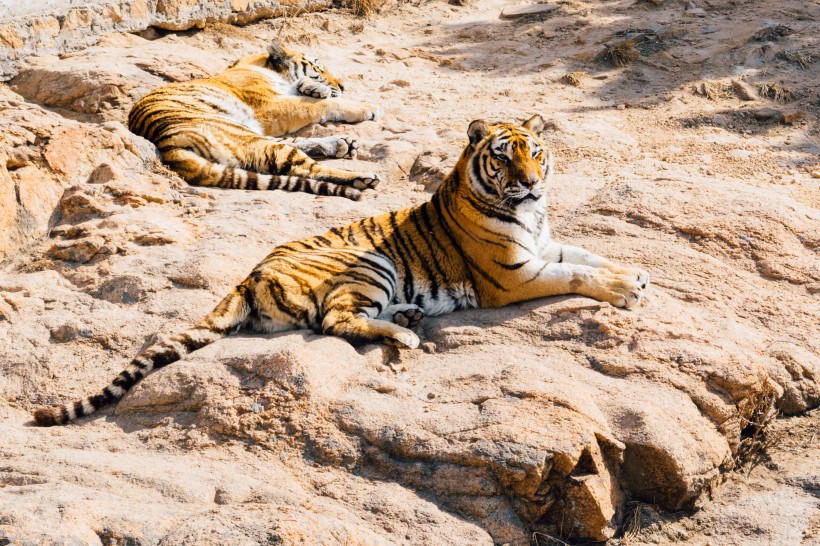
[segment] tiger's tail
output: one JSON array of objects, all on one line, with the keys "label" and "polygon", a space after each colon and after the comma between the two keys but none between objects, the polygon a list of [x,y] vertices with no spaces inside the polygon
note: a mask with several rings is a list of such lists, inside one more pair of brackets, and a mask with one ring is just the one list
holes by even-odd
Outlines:
[{"label": "tiger's tail", "polygon": [[78,400],[70,404],[39,408],[33,413],[35,424],[39,426],[63,425],[119,401],[134,385],[152,371],[177,361],[190,353],[224,337],[247,320],[253,309],[251,289],[242,283],[219,303],[213,311],[191,328],[172,336],[168,339],[157,343],[140,352],[129,364],[110,384],[97,393]]},{"label": "tiger's tail", "polygon": [[225,166],[207,159],[188,149],[176,147],[161,150],[163,161],[190,183],[195,185],[231,189],[262,190],[279,190],[293,192],[303,192],[318,195],[339,196],[358,201],[362,196],[362,192],[355,188],[311,178],[298,176],[262,174],[237,167]]}]

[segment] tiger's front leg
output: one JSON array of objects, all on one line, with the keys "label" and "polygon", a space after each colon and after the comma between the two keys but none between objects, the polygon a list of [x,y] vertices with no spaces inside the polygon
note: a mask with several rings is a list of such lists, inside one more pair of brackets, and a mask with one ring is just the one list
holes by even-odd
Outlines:
[{"label": "tiger's front leg", "polygon": [[325,111],[319,123],[334,122],[357,123],[365,121],[375,121],[379,119],[383,116],[383,110],[370,104],[344,100],[340,99],[329,99],[331,100],[322,101]]},{"label": "tiger's front leg", "polygon": [[578,294],[607,302],[617,307],[632,308],[641,301],[643,281],[634,273],[623,274],[613,272],[606,268],[569,263],[552,263],[540,260],[530,260],[525,266],[517,270],[517,283],[505,286],[505,290],[496,290],[487,297],[482,298],[494,306],[498,306],[550,296],[569,294]]},{"label": "tiger's front leg", "polygon": [[649,285],[649,274],[645,270],[638,268],[623,267],[616,264],[607,259],[579,247],[569,245],[565,245],[552,241],[544,250],[541,254],[541,258],[545,261],[551,263],[564,263],[588,266],[595,268],[602,268],[614,274],[621,275],[631,276],[636,279],[643,290]]}]

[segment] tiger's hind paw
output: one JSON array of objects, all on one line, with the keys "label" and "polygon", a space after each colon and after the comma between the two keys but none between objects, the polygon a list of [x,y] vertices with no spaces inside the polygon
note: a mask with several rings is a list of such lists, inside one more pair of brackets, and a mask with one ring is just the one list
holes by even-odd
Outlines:
[{"label": "tiger's hind paw", "polygon": [[424,316],[424,311],[418,306],[411,304],[406,304],[406,308],[395,310],[392,316],[392,321],[398,325],[407,328],[412,328],[416,327]]},{"label": "tiger's hind paw", "polygon": [[381,181],[381,177],[377,174],[373,173],[369,173],[367,174],[362,174],[355,178],[350,181],[350,185],[357,189],[361,190],[368,189],[375,189]]},{"label": "tiger's hind paw", "polygon": [[356,158],[358,151],[358,143],[354,138],[345,136],[339,136],[336,140],[335,158]]}]

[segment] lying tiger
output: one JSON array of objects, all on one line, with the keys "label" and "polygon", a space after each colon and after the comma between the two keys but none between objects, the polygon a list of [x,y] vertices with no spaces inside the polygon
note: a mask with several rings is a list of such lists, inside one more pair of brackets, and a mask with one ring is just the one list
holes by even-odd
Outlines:
[{"label": "lying tiger", "polygon": [[273,41],[267,53],[243,57],[222,73],[209,78],[166,85],[151,92],[135,104],[128,117],[129,130],[157,144],[163,160],[190,184],[244,189],[299,191],[322,195],[337,195],[356,200],[361,198],[361,190],[375,187],[380,180],[379,175],[355,173],[322,166],[309,157],[343,158],[356,156],[357,144],[353,138],[341,136],[283,139],[277,138],[313,123],[340,122],[356,123],[380,118],[382,111],[368,104],[351,102],[338,98],[344,89],[342,83],[313,58],[288,50]]},{"label": "lying tiger", "polygon": [[411,348],[419,346],[419,338],[411,329],[426,315],[434,316],[472,307],[491,308],[547,296],[576,293],[630,309],[639,302],[650,278],[644,270],[622,267],[578,247],[561,244],[551,239],[547,218],[547,188],[553,172],[553,158],[538,136],[545,123],[536,115],[521,126],[506,123],[490,124],[478,119],[469,125],[469,142],[455,167],[429,202],[416,207],[367,218],[318,236],[278,246],[207,316],[191,328],[143,350],[102,392],[67,405],[38,409],[34,414],[36,423],[45,426],[63,424],[117,401],[137,382],[154,369],[162,367],[245,326],[262,333],[304,328],[358,342],[382,341]]}]

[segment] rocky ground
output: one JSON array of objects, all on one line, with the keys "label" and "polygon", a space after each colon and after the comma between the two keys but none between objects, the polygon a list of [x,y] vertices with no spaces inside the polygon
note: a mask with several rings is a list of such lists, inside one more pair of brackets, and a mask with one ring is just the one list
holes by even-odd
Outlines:
[{"label": "rocky ground", "polygon": [[[490,0],[461,7],[440,2],[388,4],[370,20],[334,10],[261,21],[242,27],[210,22],[202,29],[102,34],[91,47],[30,57],[0,89],[0,496],[0,544],[559,544],[563,543],[820,544],[820,413],[820,277],[820,107],[817,21],[820,5],[801,1],[564,1],[523,8],[510,0]],[[421,322],[422,349],[407,352],[375,345],[355,348],[341,340],[298,331],[269,337],[240,333],[148,377],[114,409],[65,428],[40,429],[28,426],[31,409],[76,398],[107,383],[139,349],[201,317],[274,246],[373,214],[426,200],[462,150],[471,119],[522,120],[537,112],[553,121],[546,139],[558,157],[550,211],[555,237],[651,272],[653,281],[640,308],[628,312],[581,297],[558,297],[490,311],[470,311]],[[347,96],[380,104],[386,115],[378,123],[306,129],[305,135],[349,134],[360,138],[361,157],[335,164],[383,173],[384,183],[360,202],[299,194],[222,191],[189,187],[158,163],[153,145],[130,134],[122,124],[133,102],[153,87],[217,72],[240,55],[261,50],[273,37],[322,59],[345,83]]]}]

